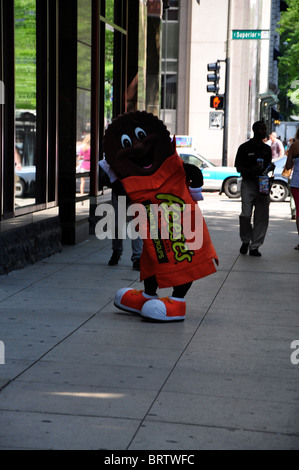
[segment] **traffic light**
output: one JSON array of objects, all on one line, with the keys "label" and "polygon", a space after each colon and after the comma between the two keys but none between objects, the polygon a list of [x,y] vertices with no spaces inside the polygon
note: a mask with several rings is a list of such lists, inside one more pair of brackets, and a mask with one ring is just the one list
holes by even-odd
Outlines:
[{"label": "traffic light", "polygon": [[224,97],[222,94],[221,96],[217,95],[218,96],[212,96],[210,99],[210,107],[214,109],[220,110],[224,109]]},{"label": "traffic light", "polygon": [[208,84],[207,87],[207,92],[216,93],[217,95],[219,91],[219,87],[220,73],[219,75],[220,65],[218,60],[216,63],[210,63],[206,66],[209,72],[215,72],[207,75],[207,81],[209,82],[213,82],[213,84]]}]

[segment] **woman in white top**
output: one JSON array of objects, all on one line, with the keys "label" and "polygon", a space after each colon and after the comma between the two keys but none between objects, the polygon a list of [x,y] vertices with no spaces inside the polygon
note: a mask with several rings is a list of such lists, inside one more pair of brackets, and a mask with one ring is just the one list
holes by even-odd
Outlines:
[{"label": "woman in white top", "polygon": [[[299,236],[299,126],[296,131],[295,142],[290,146],[286,167],[287,170],[293,169],[293,173],[290,186],[291,186],[291,190],[295,201],[296,207],[296,219],[298,234]],[[299,243],[295,249],[299,251]]]}]

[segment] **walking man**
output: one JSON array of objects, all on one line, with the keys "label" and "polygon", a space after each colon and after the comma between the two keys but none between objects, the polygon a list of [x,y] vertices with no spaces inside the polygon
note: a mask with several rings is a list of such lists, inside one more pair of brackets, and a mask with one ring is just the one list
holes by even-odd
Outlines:
[{"label": "walking man", "polygon": [[281,157],[283,157],[284,153],[284,148],[282,142],[277,137],[277,136],[276,132],[272,132],[269,137],[269,141],[267,143],[271,148],[272,156],[272,160],[275,160]]},{"label": "walking man", "polygon": [[[250,256],[260,257],[259,248],[264,242],[269,222],[270,195],[260,194],[259,187],[258,177],[263,175],[267,169],[269,169],[267,173],[274,170],[275,166],[271,166],[272,156],[271,148],[263,142],[267,134],[267,127],[263,121],[258,121],[253,124],[253,129],[254,137],[240,146],[237,153],[235,164],[237,171],[242,175],[242,212],[240,216],[240,235],[242,243],[240,251],[241,255],[245,255],[249,252]],[[251,219],[254,211],[253,224]]]}]

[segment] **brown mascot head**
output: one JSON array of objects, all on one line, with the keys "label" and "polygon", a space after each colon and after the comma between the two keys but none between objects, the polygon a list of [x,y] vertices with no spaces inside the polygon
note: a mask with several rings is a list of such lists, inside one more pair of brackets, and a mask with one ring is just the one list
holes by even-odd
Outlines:
[{"label": "brown mascot head", "polygon": [[137,111],[123,114],[116,118],[108,127],[105,134],[103,142],[103,148],[106,160],[119,178],[122,179],[131,176],[146,176],[154,174],[166,159],[175,153],[175,141],[171,141],[170,134],[163,122],[153,115],[146,112]]}]

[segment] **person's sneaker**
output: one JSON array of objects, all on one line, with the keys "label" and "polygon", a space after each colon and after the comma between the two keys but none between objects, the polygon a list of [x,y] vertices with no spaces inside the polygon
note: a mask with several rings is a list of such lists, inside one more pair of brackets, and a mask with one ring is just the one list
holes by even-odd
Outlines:
[{"label": "person's sneaker", "polygon": [[186,303],[184,299],[178,299],[171,297],[167,297],[165,298],[150,300],[145,303],[141,311],[141,316],[149,320],[164,322],[178,321],[182,321],[185,319],[186,311]]},{"label": "person's sneaker", "polygon": [[248,243],[243,243],[240,249],[240,253],[243,255],[246,255],[248,253],[249,245]]},{"label": "person's sneaker", "polygon": [[141,310],[145,303],[153,299],[157,298],[157,296],[149,296],[145,294],[142,290],[138,290],[129,288],[122,288],[117,291],[114,301],[114,305],[122,310],[129,312],[141,314]]},{"label": "person's sneaker", "polygon": [[133,270],[140,271],[140,260],[138,259],[134,261],[133,264]]},{"label": "person's sneaker", "polygon": [[253,249],[255,250],[250,250],[249,254],[251,255],[249,256],[259,257],[263,256],[262,255],[259,251],[258,249]]},{"label": "person's sneaker", "polygon": [[116,252],[113,252],[113,253],[110,260],[109,259],[108,265],[110,266],[114,266],[118,265],[118,263],[121,257],[121,255]]}]

